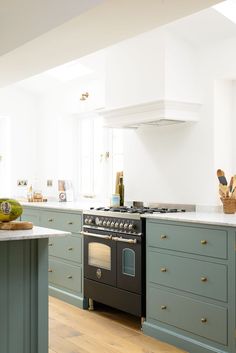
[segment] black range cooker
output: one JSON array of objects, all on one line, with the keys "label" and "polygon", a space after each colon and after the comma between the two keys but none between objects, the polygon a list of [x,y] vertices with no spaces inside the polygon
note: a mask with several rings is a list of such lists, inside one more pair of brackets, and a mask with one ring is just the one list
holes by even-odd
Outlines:
[{"label": "black range cooker", "polygon": [[92,310],[94,300],[140,317],[145,317],[145,288],[146,284],[145,275],[145,219],[140,216],[146,213],[153,213],[184,212],[185,210],[173,208],[152,208],[144,207],[140,208],[128,207],[109,208],[103,207],[92,209],[83,212],[83,228],[82,233],[84,237],[84,295],[89,301],[89,309]]}]

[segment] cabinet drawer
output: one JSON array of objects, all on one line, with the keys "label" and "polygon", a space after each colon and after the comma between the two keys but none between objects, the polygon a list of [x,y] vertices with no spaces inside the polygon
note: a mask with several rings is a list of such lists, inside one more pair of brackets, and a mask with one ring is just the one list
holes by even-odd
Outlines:
[{"label": "cabinet drawer", "polygon": [[81,231],[81,215],[79,214],[65,213],[50,211],[46,211],[48,212],[43,212],[41,218],[41,225],[48,228],[63,230],[71,232],[78,233]]},{"label": "cabinet drawer", "polygon": [[68,236],[61,238],[53,238],[49,239],[49,255],[50,255],[62,258],[80,263],[81,263],[82,259],[82,240],[80,236],[76,235],[77,236],[69,235]]},{"label": "cabinet drawer", "polygon": [[148,292],[147,313],[148,318],[150,318],[161,321],[192,333],[206,338],[225,345],[227,344],[227,309],[219,306],[206,303],[158,289],[150,287]]},{"label": "cabinet drawer", "polygon": [[82,286],[82,282],[81,267],[78,267],[64,263],[59,261],[49,259],[49,283],[51,283],[68,289],[77,293],[81,292]]},{"label": "cabinet drawer", "polygon": [[158,253],[149,250],[147,260],[148,281],[151,282],[186,291],[196,294],[222,301],[227,301],[227,266],[222,264],[218,264],[202,261],[191,259],[183,258],[176,256]]},{"label": "cabinet drawer", "polygon": [[158,247],[160,248],[173,250],[186,252],[219,258],[227,259],[227,231],[223,230],[217,230],[202,228],[198,228],[186,226],[171,225],[165,224],[160,224],[152,222],[147,222],[147,242],[148,246]]},{"label": "cabinet drawer", "polygon": [[27,221],[31,222],[36,226],[40,226],[40,219],[39,212],[38,212],[35,210],[29,211],[31,210],[24,210],[23,208],[23,214],[21,216],[21,221]]}]

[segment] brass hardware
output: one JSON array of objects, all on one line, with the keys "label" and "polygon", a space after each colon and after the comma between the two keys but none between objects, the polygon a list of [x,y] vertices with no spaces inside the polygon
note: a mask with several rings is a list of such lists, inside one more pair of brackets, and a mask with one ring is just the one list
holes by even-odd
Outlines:
[{"label": "brass hardware", "polygon": [[201,244],[204,245],[208,244],[207,243],[207,240],[201,240]]},{"label": "brass hardware", "polygon": [[100,268],[99,267],[96,271],[96,275],[99,280],[102,276],[102,272]]},{"label": "brass hardware", "polygon": [[205,318],[201,318],[201,322],[204,323],[208,322],[207,321],[207,319]]},{"label": "brass hardware", "polygon": [[68,279],[72,279],[72,275],[68,275],[67,277]]},{"label": "brass hardware", "polygon": [[165,235],[161,235],[160,237],[162,240],[167,238],[167,236]]},{"label": "brass hardware", "polygon": [[163,305],[161,306],[161,310],[163,310],[167,309],[167,306]]},{"label": "brass hardware", "polygon": [[53,243],[49,243],[48,246],[53,246]]},{"label": "brass hardware", "polygon": [[69,220],[68,225],[73,225],[73,223],[74,222],[70,221]]},{"label": "brass hardware", "polygon": [[201,281],[204,282],[208,281],[207,280],[207,277],[201,277]]},{"label": "brass hardware", "polygon": [[67,251],[72,251],[73,249],[73,247],[71,247],[67,249],[69,250]]},{"label": "brass hardware", "polygon": [[82,101],[84,101],[89,97],[89,93],[87,91],[86,93],[82,93],[80,99]]},{"label": "brass hardware", "polygon": [[55,219],[52,218],[48,219],[48,222],[53,222],[54,220]]},{"label": "brass hardware", "polygon": [[51,272],[52,274],[53,270],[49,268],[48,271],[50,274]]},{"label": "brass hardware", "polygon": [[160,271],[163,272],[167,272],[167,269],[165,268],[161,268]]}]

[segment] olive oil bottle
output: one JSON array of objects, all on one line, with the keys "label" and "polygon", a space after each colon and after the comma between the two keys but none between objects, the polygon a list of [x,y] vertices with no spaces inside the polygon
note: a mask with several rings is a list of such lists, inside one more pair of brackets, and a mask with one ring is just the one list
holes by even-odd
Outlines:
[{"label": "olive oil bottle", "polygon": [[124,206],[124,187],[123,180],[123,176],[120,176],[119,181],[118,187],[120,198],[120,206]]}]

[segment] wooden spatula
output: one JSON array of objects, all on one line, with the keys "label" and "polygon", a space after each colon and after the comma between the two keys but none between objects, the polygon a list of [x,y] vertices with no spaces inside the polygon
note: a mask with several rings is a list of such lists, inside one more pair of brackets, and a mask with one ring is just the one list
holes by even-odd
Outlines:
[{"label": "wooden spatula", "polygon": [[224,171],[220,169],[218,169],[217,172],[217,176],[220,183],[220,184],[225,185],[227,185],[227,179],[226,179]]},{"label": "wooden spatula", "polygon": [[1,222],[0,225],[0,230],[28,230],[33,228],[33,223],[29,222],[13,221],[15,222]]}]

